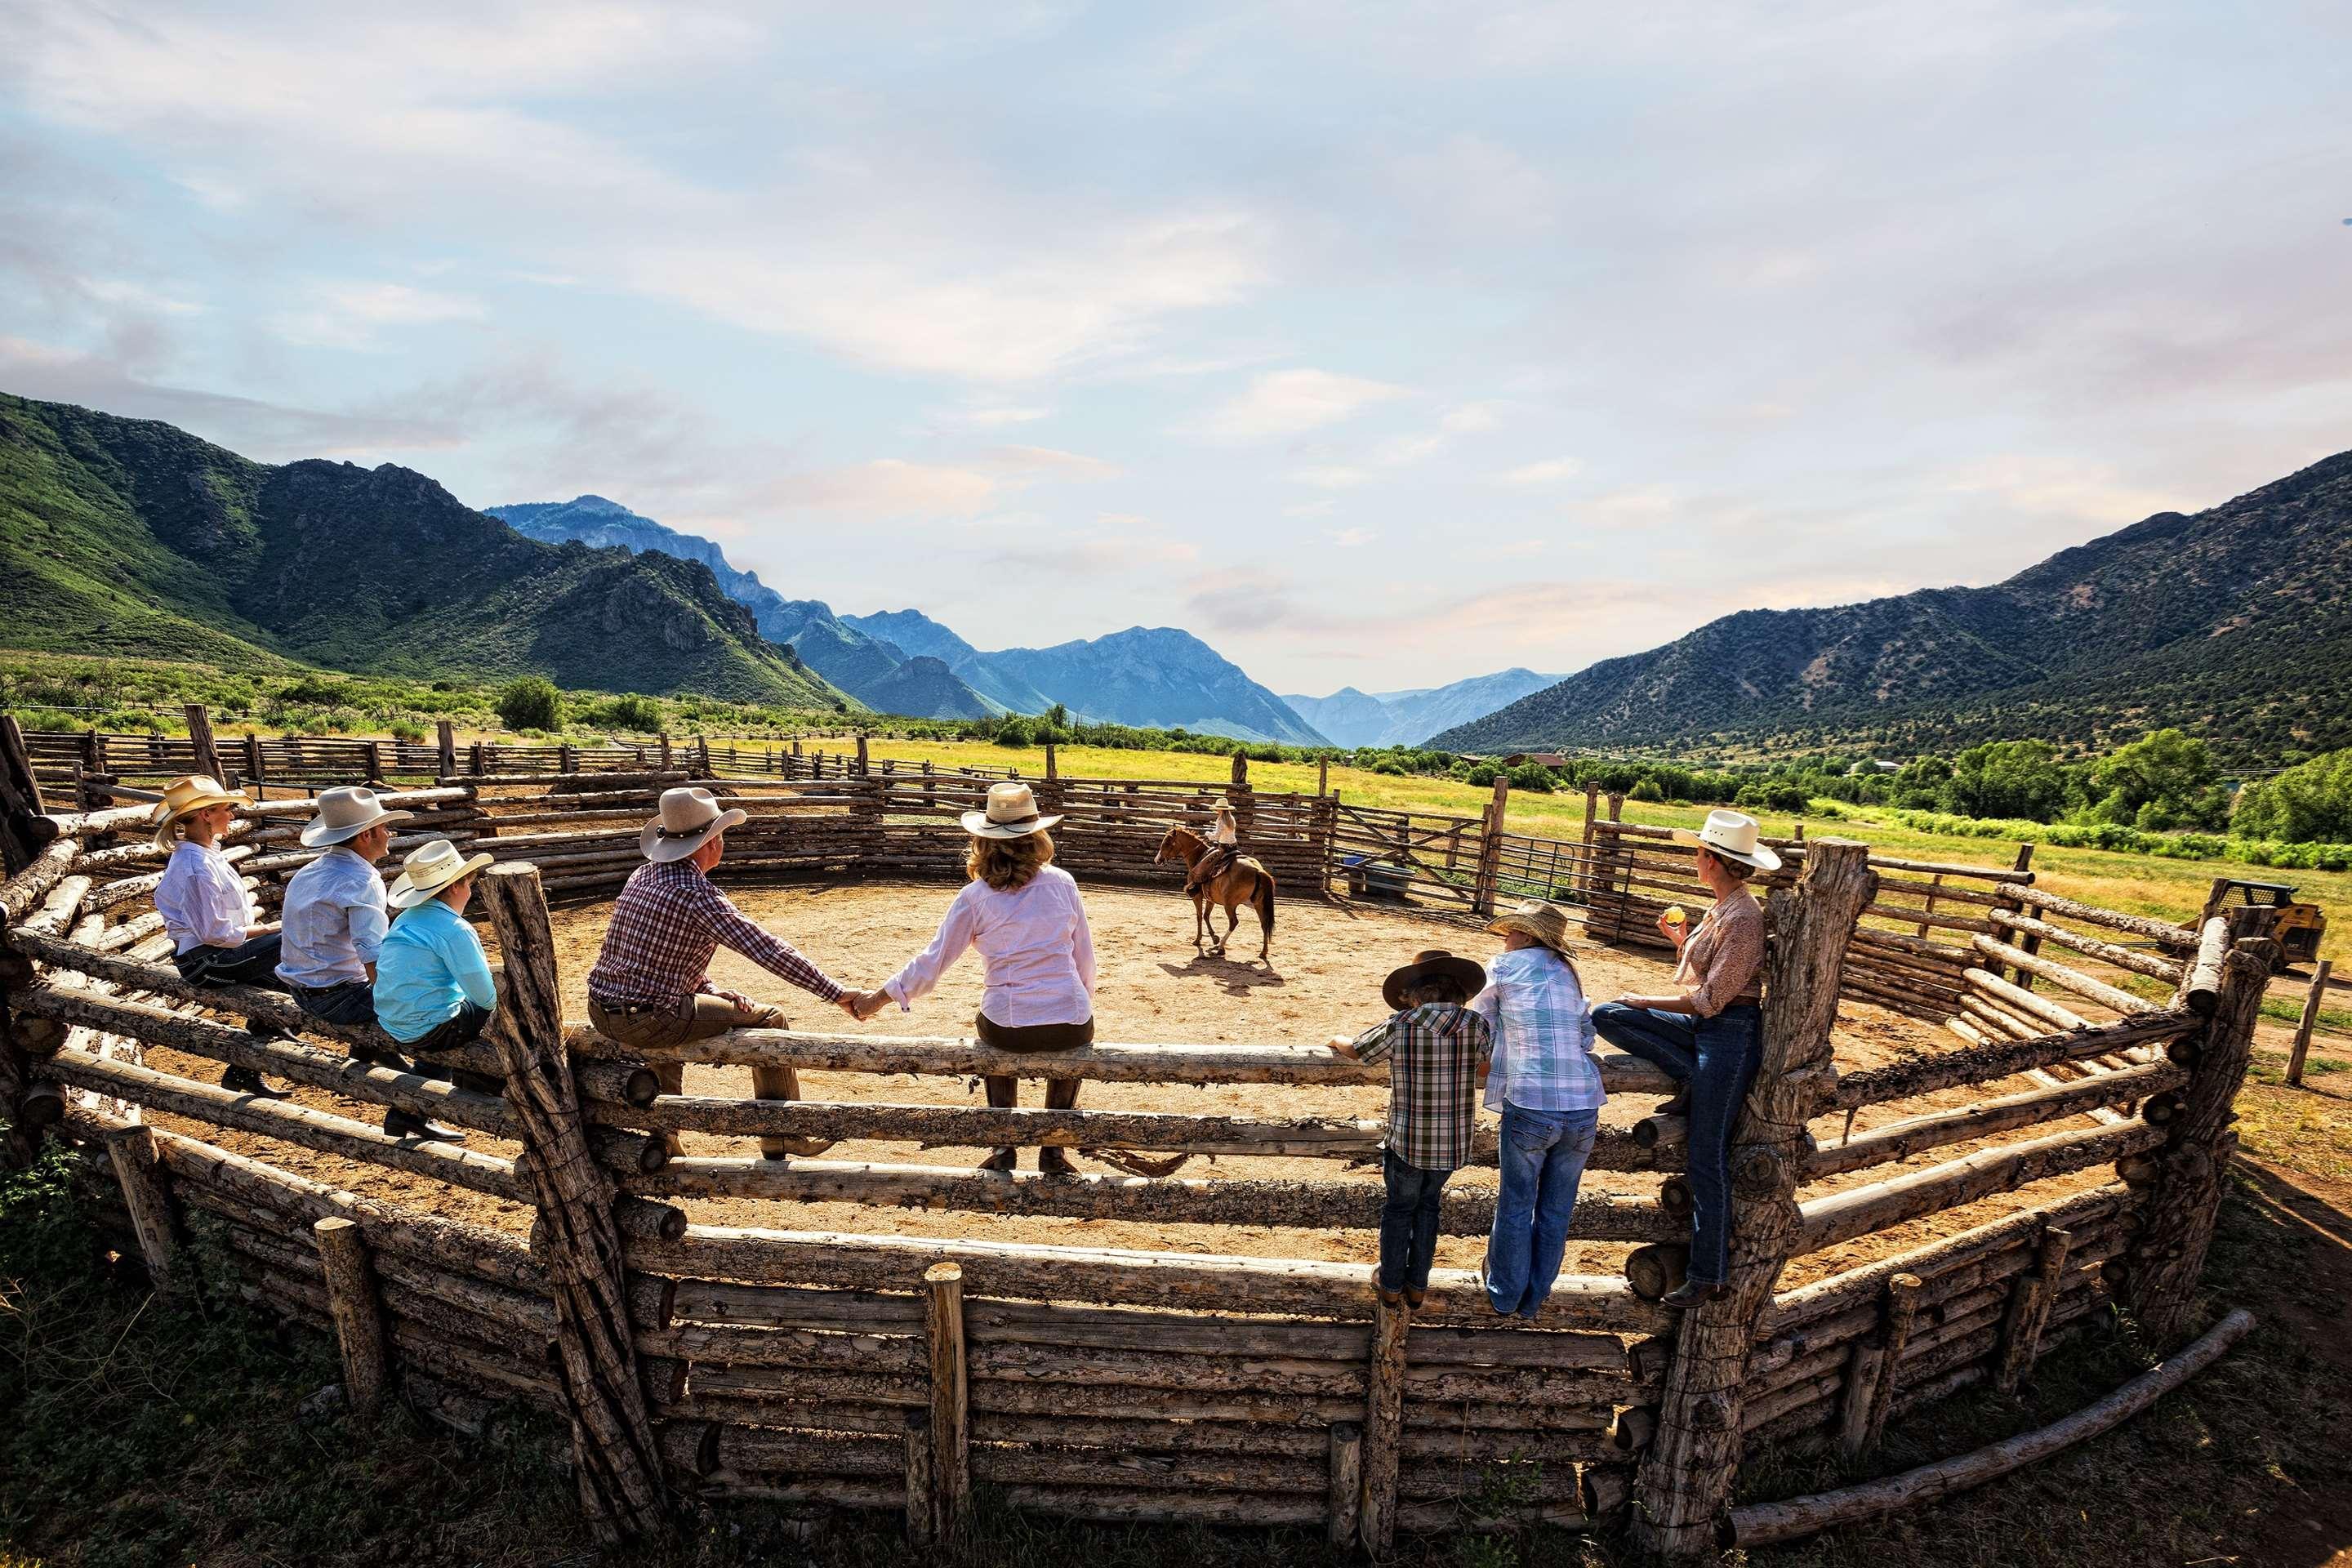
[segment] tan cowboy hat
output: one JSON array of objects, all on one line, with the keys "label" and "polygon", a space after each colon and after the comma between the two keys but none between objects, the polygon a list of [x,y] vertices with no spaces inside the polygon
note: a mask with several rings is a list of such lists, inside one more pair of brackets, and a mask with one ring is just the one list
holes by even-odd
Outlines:
[{"label": "tan cowboy hat", "polygon": [[1024,783],[1010,782],[994,784],[989,789],[984,810],[962,813],[961,823],[966,832],[975,837],[994,839],[1012,839],[1051,828],[1063,819],[1061,816],[1040,816],[1031,787]]},{"label": "tan cowboy hat", "polygon": [[495,858],[487,852],[465,857],[448,838],[436,838],[415,848],[404,858],[403,870],[387,889],[387,902],[394,909],[405,910],[420,906],[448,887],[490,865]]},{"label": "tan cowboy hat", "polygon": [[717,835],[749,819],[746,811],[731,808],[722,811],[709,789],[681,786],[665,790],[660,798],[657,815],[641,830],[640,847],[646,858],[659,864],[688,858]]},{"label": "tan cowboy hat", "polygon": [[1736,811],[1712,809],[1700,830],[1675,828],[1671,831],[1675,841],[1699,846],[1725,858],[1743,863],[1767,872],[1778,869],[1783,862],[1774,850],[1759,843],[1759,826],[1753,817]]},{"label": "tan cowboy hat", "polygon": [[1573,957],[1569,942],[1567,915],[1556,906],[1538,900],[1527,900],[1497,917],[1485,928],[1488,932],[1500,933],[1517,931],[1564,957]]},{"label": "tan cowboy hat", "polygon": [[1485,989],[1487,978],[1482,966],[1471,960],[1454,955],[1444,950],[1432,950],[1420,952],[1413,963],[1397,969],[1385,978],[1382,987],[1382,997],[1391,1008],[1403,1009],[1405,991],[1425,979],[1440,975],[1454,978],[1462,986],[1467,998]]},{"label": "tan cowboy hat", "polygon": [[173,781],[150,814],[156,829],[154,841],[158,847],[171,849],[174,827],[181,819],[196,811],[221,805],[250,805],[250,798],[242,792],[226,790],[217,780],[206,775],[185,775]]},{"label": "tan cowboy hat", "polygon": [[385,809],[373,791],[363,786],[339,786],[320,793],[316,817],[300,830],[299,840],[304,846],[314,847],[344,843],[373,826],[410,821],[414,815],[406,811]]}]

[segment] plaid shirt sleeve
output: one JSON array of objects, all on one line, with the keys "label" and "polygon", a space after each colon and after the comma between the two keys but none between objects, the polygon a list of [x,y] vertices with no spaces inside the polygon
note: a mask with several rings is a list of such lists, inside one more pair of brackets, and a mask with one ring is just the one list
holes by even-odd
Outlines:
[{"label": "plaid shirt sleeve", "polygon": [[839,1000],[844,989],[791,946],[746,918],[723,893],[706,880],[702,882],[691,907],[713,939],[782,979],[830,1003]]},{"label": "plaid shirt sleeve", "polygon": [[1362,1032],[1353,1042],[1358,1059],[1367,1064],[1376,1063],[1385,1058],[1396,1043],[1398,1026],[1403,1016],[1400,1013]]}]

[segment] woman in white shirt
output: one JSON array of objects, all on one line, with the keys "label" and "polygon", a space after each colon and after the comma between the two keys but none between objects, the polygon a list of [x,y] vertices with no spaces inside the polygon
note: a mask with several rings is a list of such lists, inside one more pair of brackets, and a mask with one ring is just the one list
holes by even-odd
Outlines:
[{"label": "woman in white shirt", "polygon": [[[280,956],[281,933],[261,921],[238,871],[219,848],[219,840],[233,823],[235,808],[250,801],[241,791],[229,791],[210,777],[191,774],[173,781],[152,814],[157,847],[170,853],[152,900],[175,944],[174,964],[184,980],[199,986],[246,984],[283,991],[286,985],[274,973]],[[250,1068],[230,1066],[222,1077],[224,1088],[278,1100],[288,1096]],[[284,1031],[250,1022],[249,1031],[271,1038]]]},{"label": "woman in white shirt", "polygon": [[[992,786],[984,811],[966,813],[961,820],[972,841],[966,867],[971,879],[953,901],[931,944],[881,988],[853,999],[857,1017],[868,1019],[893,1000],[904,1010],[930,991],[968,949],[978,948],[984,966],[984,993],[974,1027],[984,1045],[1023,1054],[1084,1048],[1094,1039],[1092,997],[1097,970],[1089,927],[1076,884],[1068,873],[1050,864],[1055,849],[1048,831],[1061,817],[1040,816],[1029,786],[1015,783]],[[988,1104],[998,1109],[1017,1106],[1017,1079],[1009,1074],[985,1077]],[[1046,1108],[1066,1110],[1076,1104],[1078,1079],[1047,1079]],[[1065,1150],[1048,1145],[1039,1150],[1040,1173],[1069,1173],[1073,1167]],[[982,1169],[1010,1171],[1015,1164],[1016,1150],[1000,1147],[982,1163]]]}]

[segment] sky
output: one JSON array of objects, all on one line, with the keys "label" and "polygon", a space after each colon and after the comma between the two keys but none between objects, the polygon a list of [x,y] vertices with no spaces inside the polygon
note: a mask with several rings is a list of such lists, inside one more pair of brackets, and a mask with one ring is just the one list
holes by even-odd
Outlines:
[{"label": "sky", "polygon": [[2074,5],[2038,0],[1508,5],[1261,0],[1237,6],[408,3],[394,7],[0,0],[0,390],[171,421],[254,458],[408,465],[475,507],[597,493],[721,545],[775,588],[851,614],[917,606],[986,648],[1181,625],[1280,692],[1423,687],[1517,665],[1559,673],[1659,644],[1731,610],[1840,603],[1922,586],[1984,583],[2157,510],[2206,508],[2352,445],[2352,9],[2335,4]]}]

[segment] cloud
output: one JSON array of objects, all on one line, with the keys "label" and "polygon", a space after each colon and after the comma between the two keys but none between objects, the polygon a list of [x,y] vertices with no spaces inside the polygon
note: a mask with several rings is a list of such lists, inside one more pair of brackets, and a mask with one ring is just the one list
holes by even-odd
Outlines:
[{"label": "cloud", "polygon": [[946,422],[982,428],[988,428],[1034,422],[1046,418],[1051,411],[1044,406],[999,405],[969,408],[942,416]]},{"label": "cloud", "polygon": [[97,407],[120,416],[165,420],[259,461],[280,462],[302,458],[380,458],[384,452],[457,448],[468,439],[461,427],[432,418],[305,408],[150,382],[130,374],[113,359],[15,337],[0,336],[0,384],[26,396]]},{"label": "cloud", "polygon": [[1212,440],[1237,443],[1295,436],[1349,419],[1369,407],[1405,395],[1406,389],[1378,381],[1316,369],[1302,368],[1265,374],[1255,377],[1248,390],[1210,413],[1192,427],[1192,432]]},{"label": "cloud", "polygon": [[307,307],[275,317],[271,324],[274,333],[292,344],[366,352],[379,346],[381,329],[482,320],[489,313],[481,300],[388,282],[335,282],[313,284],[307,292]]},{"label": "cloud", "polygon": [[1332,489],[1351,489],[1366,483],[1371,477],[1369,472],[1361,468],[1344,465],[1309,465],[1292,471],[1290,477],[1295,481],[1318,488]]},{"label": "cloud", "polygon": [[202,304],[172,297],[140,284],[119,279],[85,279],[80,280],[82,290],[92,300],[107,305],[121,305],[163,315],[184,316],[201,313],[206,308]]},{"label": "cloud", "polygon": [[773,478],[753,489],[757,504],[791,510],[820,510],[872,519],[935,516],[970,516],[985,510],[1000,493],[1001,482],[994,475],[971,468],[881,458],[854,465],[803,471]]},{"label": "cloud", "polygon": [[1497,476],[1496,482],[1513,486],[1532,487],[1552,485],[1572,478],[1582,469],[1579,459],[1563,458],[1530,463],[1507,471]]},{"label": "cloud", "polygon": [[1329,515],[1335,509],[1337,504],[1336,498],[1326,498],[1290,505],[1282,509],[1282,515],[1294,518],[1311,518]]},{"label": "cloud", "polygon": [[1342,628],[1343,623],[1310,606],[1291,579],[1275,573],[1241,568],[1194,578],[1185,605],[1192,624],[1222,633],[1276,633],[1286,638],[1318,637]]},{"label": "cloud", "polygon": [[1449,434],[1467,434],[1491,429],[1498,424],[1503,414],[1510,405],[1507,402],[1491,400],[1457,405],[1441,418],[1441,427]]},{"label": "cloud", "polygon": [[1119,477],[1123,471],[1117,464],[1083,455],[1052,448],[1017,446],[994,447],[982,454],[982,460],[993,467],[1017,473],[1049,473],[1075,479],[1098,480]]},{"label": "cloud", "polygon": [[1077,574],[1094,576],[1146,573],[1163,568],[1195,564],[1201,558],[1200,545],[1192,539],[1171,536],[1149,519],[1134,514],[1101,513],[1093,528],[1059,530],[1040,535],[1034,542],[998,552],[989,558],[992,566],[1023,568],[1050,574]]},{"label": "cloud", "polygon": [[1326,537],[1335,547],[1344,549],[1362,547],[1377,540],[1379,535],[1375,531],[1352,526],[1350,528],[1326,531]]}]

